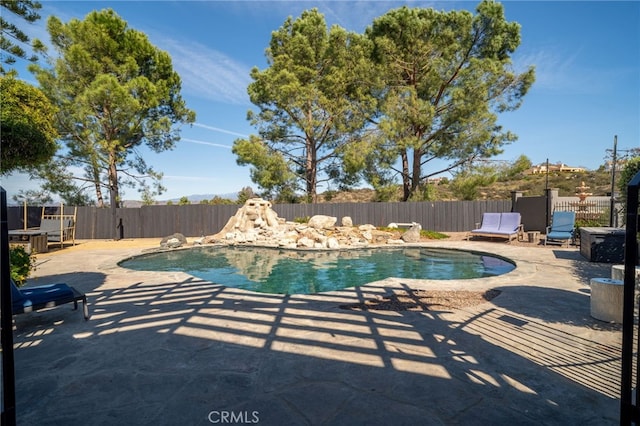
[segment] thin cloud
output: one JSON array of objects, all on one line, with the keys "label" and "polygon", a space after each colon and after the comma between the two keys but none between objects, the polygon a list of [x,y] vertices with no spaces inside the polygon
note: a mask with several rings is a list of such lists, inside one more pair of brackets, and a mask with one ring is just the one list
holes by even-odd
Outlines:
[{"label": "thin cloud", "polygon": [[175,181],[198,182],[217,182],[221,179],[209,177],[195,176],[173,175],[164,175],[162,179]]},{"label": "thin cloud", "polygon": [[522,72],[531,65],[535,66],[536,70],[536,81],[535,83],[538,87],[550,89],[556,89],[560,87],[564,87],[571,80],[567,78],[573,68],[573,64],[576,58],[575,53],[573,55],[561,56],[553,52],[552,48],[541,50],[526,52],[516,52],[513,59],[514,66],[517,71]]},{"label": "thin cloud", "polygon": [[183,90],[187,93],[215,101],[223,102],[240,105],[250,104],[247,92],[247,87],[251,82],[250,75],[250,67],[240,63],[220,52],[192,40],[187,41],[168,38],[162,38],[159,45],[170,54],[174,68],[181,77]]},{"label": "thin cloud", "polygon": [[412,8],[417,7],[429,8],[433,6],[433,2],[407,2],[409,3],[394,1],[325,1],[317,3],[318,10],[324,14],[329,26],[336,24],[348,30],[359,33],[363,33],[366,28],[372,24],[375,19],[382,16],[391,10],[405,5]]},{"label": "thin cloud", "polygon": [[181,141],[186,142],[197,144],[224,148],[229,149],[233,148],[231,146],[227,145],[210,142],[197,140],[186,138],[181,138]]},{"label": "thin cloud", "polygon": [[[240,105],[250,104],[247,92],[247,88],[251,81],[249,74],[251,67],[240,63],[228,56],[193,40],[168,38],[159,29],[150,29],[140,25],[130,24],[130,28],[144,32],[154,45],[170,53],[174,70],[181,76],[183,92],[214,101]],[[50,54],[55,55],[46,26],[47,17],[44,17],[32,25],[22,25],[22,29],[33,39],[37,38],[44,42],[48,47]],[[73,17],[82,20],[83,16],[70,15],[58,9],[55,2],[47,3],[47,7],[44,13],[58,16],[63,23],[68,23]]]},{"label": "thin cloud", "polygon": [[193,123],[193,126],[203,128],[205,129],[214,131],[231,135],[242,137],[248,137],[250,136],[244,134],[224,129],[199,123]]},{"label": "thin cloud", "polygon": [[352,0],[308,1],[255,1],[241,0],[228,3],[235,6],[239,13],[255,17],[268,15],[283,16],[282,23],[287,16],[291,16],[295,19],[305,10],[316,8],[324,15],[329,27],[335,23],[348,30],[362,33],[367,26],[371,25],[374,19],[380,17],[390,10],[406,5],[410,7],[422,7],[426,8],[433,7],[439,3],[431,1],[392,1],[366,0],[356,1]]},{"label": "thin cloud", "polygon": [[579,65],[582,49],[577,49],[570,53],[564,54],[551,46],[534,51],[516,53],[513,58],[514,68],[517,72],[522,72],[531,65],[535,66],[536,77],[534,87],[539,89],[563,93],[586,94],[599,94],[606,90],[606,83],[612,78],[618,78],[624,75],[624,70],[599,70]]}]

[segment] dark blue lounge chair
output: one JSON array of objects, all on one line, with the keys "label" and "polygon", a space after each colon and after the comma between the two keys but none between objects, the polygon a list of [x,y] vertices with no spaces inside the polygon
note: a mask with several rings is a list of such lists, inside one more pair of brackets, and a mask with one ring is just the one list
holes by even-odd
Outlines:
[{"label": "dark blue lounge chair", "polygon": [[566,242],[568,248],[570,242],[575,238],[575,226],[576,214],[572,211],[555,211],[553,213],[551,226],[547,227],[546,232],[545,245],[549,242],[555,241],[562,243]]},{"label": "dark blue lounge chair", "polygon": [[78,301],[83,302],[83,311],[84,319],[88,321],[89,315],[86,296],[75,289],[75,288],[63,283],[39,286],[35,287],[18,288],[12,279],[11,281],[12,295],[12,314],[19,314],[31,312],[42,309],[54,307],[68,303],[74,302],[74,309],[78,309]]}]

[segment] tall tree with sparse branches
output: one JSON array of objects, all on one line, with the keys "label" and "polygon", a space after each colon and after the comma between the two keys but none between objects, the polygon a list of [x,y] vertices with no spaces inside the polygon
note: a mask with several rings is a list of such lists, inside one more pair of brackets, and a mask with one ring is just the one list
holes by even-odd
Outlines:
[{"label": "tall tree with sparse branches", "polygon": [[[54,16],[49,18],[47,28],[57,55],[48,68],[33,65],[29,68],[35,75],[43,91],[58,108],[56,125],[66,149],[60,152],[54,165],[40,173],[45,177],[60,179],[60,175],[52,176],[50,170],[59,170],[67,181],[90,182],[94,187],[99,206],[104,202],[102,189],[107,188],[112,212],[113,232],[116,236],[115,219],[122,185],[136,186],[148,192],[150,182],[158,193],[162,192],[161,175],[148,165],[138,149],[144,144],[156,153],[173,148],[179,137],[179,124],[195,122],[195,113],[187,108],[181,96],[181,79],[173,69],[169,54],[152,45],[145,34],[130,28],[112,9],[106,9],[89,13],[84,20],[73,19],[65,24]],[[84,175],[74,175],[72,167],[84,169]]]},{"label": "tall tree with sparse branches", "polygon": [[327,181],[344,181],[347,176],[341,170],[340,153],[364,128],[375,102],[363,85],[368,71],[368,50],[370,45],[363,36],[348,32],[337,25],[328,29],[323,15],[314,9],[303,12],[298,19],[288,18],[280,29],[273,32],[267,53],[269,67],[263,70],[255,68],[251,71],[252,82],[248,88],[251,101],[260,110],[256,113],[250,111],[248,118],[260,134],[235,141],[233,149],[239,164],[252,166],[252,180],[268,192],[276,192],[281,196],[301,188],[309,201],[315,201],[318,184]]},{"label": "tall tree with sparse branches", "polygon": [[[366,31],[366,35],[374,45],[372,58],[383,81],[380,92],[380,118],[377,134],[366,143],[356,146],[357,152],[345,157],[351,170],[361,170],[371,183],[377,180],[389,181],[388,173],[392,171],[402,180],[403,200],[417,199],[423,193],[429,177],[454,169],[480,158],[488,158],[501,152],[501,146],[516,139],[515,135],[501,128],[497,122],[498,114],[517,109],[534,80],[534,71],[532,67],[520,73],[513,70],[511,56],[520,43],[520,27],[518,23],[505,21],[502,4],[492,1],[483,1],[477,6],[476,14],[466,11],[443,12],[432,9],[404,7],[392,10],[375,20]],[[435,160],[440,160],[437,168],[427,169]]]},{"label": "tall tree with sparse branches", "polygon": [[[170,56],[150,43],[146,35],[128,27],[126,22],[110,9],[92,12],[82,21],[74,19],[65,24],[56,17],[49,17],[48,30],[58,55],[48,69],[33,64],[30,69],[36,76],[42,89],[58,108],[56,124],[66,149],[60,152],[54,164],[40,171],[40,176],[54,180],[85,182],[93,185],[98,205],[104,205],[103,187],[108,190],[110,204],[114,209],[120,203],[121,185],[139,186],[144,192],[149,190],[148,180],[161,193],[161,175],[148,166],[138,148],[144,144],[156,152],[171,149],[179,138],[179,124],[193,122],[196,114],[188,109],[180,95],[181,85],[180,76],[173,70]],[[73,175],[73,167],[84,169],[84,175]]]}]

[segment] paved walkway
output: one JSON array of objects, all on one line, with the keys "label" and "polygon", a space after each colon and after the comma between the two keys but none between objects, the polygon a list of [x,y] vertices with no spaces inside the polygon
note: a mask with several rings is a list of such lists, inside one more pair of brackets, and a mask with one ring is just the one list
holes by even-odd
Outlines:
[{"label": "paved walkway", "polygon": [[[182,273],[136,272],[119,268],[115,262],[145,249],[113,241],[100,245],[80,245],[40,256],[32,285],[64,281],[87,293],[92,317],[86,322],[69,306],[16,317],[15,344],[18,425],[197,425],[216,424],[317,425],[594,425],[618,424],[621,327],[594,320],[589,314],[589,277],[609,276],[610,265],[587,263],[575,248],[521,247],[499,242],[454,241],[434,242],[427,245],[488,251],[513,258],[519,267],[507,275],[487,279],[442,281],[390,279],[354,289],[309,296],[254,294],[201,281]],[[499,289],[502,293],[490,302],[464,309],[409,312],[343,310],[339,305],[357,303],[408,287],[423,289]],[[160,240],[152,240],[146,246],[157,246]]]}]

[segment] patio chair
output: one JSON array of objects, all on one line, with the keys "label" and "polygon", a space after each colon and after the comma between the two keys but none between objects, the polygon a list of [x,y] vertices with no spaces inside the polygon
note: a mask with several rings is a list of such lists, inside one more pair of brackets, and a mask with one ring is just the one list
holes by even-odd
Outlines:
[{"label": "patio chair", "polygon": [[567,247],[569,247],[569,243],[575,238],[575,219],[576,217],[575,212],[569,211],[554,211],[552,217],[552,224],[546,228],[545,246],[549,242],[558,242],[562,245],[566,240]]},{"label": "patio chair", "polygon": [[470,235],[474,236],[506,238],[509,242],[513,239],[518,238],[522,231],[521,217],[519,212],[506,212],[504,213],[484,213],[481,227],[470,231]]},{"label": "patio chair", "polygon": [[479,224],[479,227],[470,231],[471,236],[490,236],[494,234],[498,230],[500,223],[501,214],[497,213],[485,212],[483,214],[481,223],[475,225],[478,226]]},{"label": "patio chair", "polygon": [[511,241],[513,239],[517,239],[522,235],[523,231],[523,227],[521,221],[521,217],[520,213],[516,212],[505,212],[501,214],[500,223],[498,230],[498,233],[503,235]]},{"label": "patio chair", "polygon": [[74,309],[78,310],[78,301],[83,302],[83,316],[86,321],[89,317],[86,295],[76,290],[75,288],[63,283],[24,288],[20,289],[11,279],[12,299],[12,312],[14,315],[36,311],[42,309],[54,307],[68,303],[74,302]]}]

